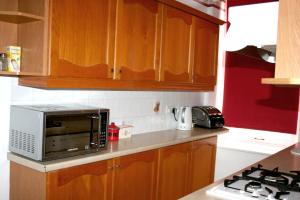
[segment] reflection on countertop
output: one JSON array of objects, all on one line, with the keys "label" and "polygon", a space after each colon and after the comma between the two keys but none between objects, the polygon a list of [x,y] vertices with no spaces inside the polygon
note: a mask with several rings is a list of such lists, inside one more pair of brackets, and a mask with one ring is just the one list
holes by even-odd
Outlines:
[{"label": "reflection on countertop", "polygon": [[284,133],[275,132],[258,130],[241,128],[227,127],[229,130],[228,134],[218,136],[218,140],[217,147],[222,148],[233,149],[243,151],[254,152],[264,154],[273,154],[278,152],[296,143],[297,143],[297,135]]},{"label": "reflection on countertop", "polygon": [[253,164],[274,154],[296,143],[297,141],[297,135],[290,134],[277,132],[266,131],[250,129],[230,127],[225,127],[229,129],[229,133],[218,135],[217,147],[216,162],[215,173],[214,180],[216,181],[236,172],[243,168]]},{"label": "reflection on countertop", "polygon": [[[291,171],[299,171],[300,167],[300,156],[293,155],[290,151],[296,147],[300,147],[300,143],[296,144],[291,146],[255,164],[252,165],[254,166],[258,166],[256,165],[261,164],[264,168],[269,169],[273,169],[276,167],[278,167],[280,171],[287,172],[287,173]],[[207,194],[207,191],[217,186],[218,185],[223,184],[224,179],[222,179],[204,188],[194,192],[180,199],[183,200],[195,200],[199,199],[204,200],[220,200],[220,198],[213,197]],[[239,175],[241,172],[245,170],[245,169],[243,169],[238,172],[233,175]],[[250,166],[246,168],[247,169],[251,167]],[[232,175],[228,177],[232,177]]]}]

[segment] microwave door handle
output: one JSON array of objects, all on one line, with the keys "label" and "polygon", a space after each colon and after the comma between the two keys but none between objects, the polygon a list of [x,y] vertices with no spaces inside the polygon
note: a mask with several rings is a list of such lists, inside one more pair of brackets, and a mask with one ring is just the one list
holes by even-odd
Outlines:
[{"label": "microwave door handle", "polygon": [[90,135],[90,146],[93,147],[91,146],[96,145],[97,149],[99,148],[100,144],[99,130],[101,130],[101,126],[99,122],[98,125],[99,123],[98,129],[99,129],[97,134],[96,137],[96,143],[93,141],[94,137],[94,119],[98,119],[99,121],[101,120],[101,116],[95,116],[94,114],[91,118],[91,122]]},{"label": "microwave door handle", "polygon": [[95,144],[94,141],[94,118],[92,115],[91,120],[90,135],[90,148],[93,148]]},{"label": "microwave door handle", "polygon": [[91,148],[92,148],[94,144],[93,141],[93,117],[91,117],[90,120],[91,121],[90,128],[90,145],[89,143],[90,147]]},{"label": "microwave door handle", "polygon": [[99,150],[101,143],[100,145],[101,137],[100,139],[101,135],[101,115],[99,111],[98,118],[98,124],[97,139],[97,147]]}]

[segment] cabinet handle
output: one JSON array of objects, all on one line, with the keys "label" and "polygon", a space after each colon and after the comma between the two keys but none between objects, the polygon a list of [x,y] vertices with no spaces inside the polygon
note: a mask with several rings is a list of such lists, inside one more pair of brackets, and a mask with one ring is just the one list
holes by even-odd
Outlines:
[{"label": "cabinet handle", "polygon": [[117,164],[117,165],[107,167],[108,170],[113,170],[121,167],[121,166]]},{"label": "cabinet handle", "polygon": [[111,73],[114,73],[114,68],[111,68],[110,72],[111,70]]},{"label": "cabinet handle", "polygon": [[122,72],[121,68],[119,71],[120,75]]}]

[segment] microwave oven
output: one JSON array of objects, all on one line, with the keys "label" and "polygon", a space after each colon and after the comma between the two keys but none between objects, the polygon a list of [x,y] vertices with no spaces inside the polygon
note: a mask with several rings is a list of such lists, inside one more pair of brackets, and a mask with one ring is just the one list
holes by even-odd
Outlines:
[{"label": "microwave oven", "polygon": [[12,105],[10,112],[9,149],[12,152],[31,159],[39,161],[46,161],[78,155],[96,152],[107,147],[107,143],[109,118],[109,109],[96,108],[80,105]]}]

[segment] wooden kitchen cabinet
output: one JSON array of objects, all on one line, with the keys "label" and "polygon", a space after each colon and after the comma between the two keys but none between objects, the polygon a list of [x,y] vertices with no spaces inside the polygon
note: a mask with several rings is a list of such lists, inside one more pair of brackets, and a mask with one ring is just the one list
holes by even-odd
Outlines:
[{"label": "wooden kitchen cabinet", "polygon": [[[214,51],[217,47],[215,37],[215,27],[224,22],[173,0],[90,0],[86,1],[74,0],[70,5],[68,0],[45,0],[43,24],[39,29],[43,32],[38,34],[43,39],[34,42],[40,41],[41,45],[37,44],[28,48],[28,52],[39,52],[40,56],[36,56],[38,64],[30,71],[39,76],[23,76],[19,78],[19,85],[50,89],[55,88],[96,89],[141,90],[213,90],[215,81],[215,65],[217,57]],[[202,46],[197,42],[202,42]]]},{"label": "wooden kitchen cabinet", "polygon": [[113,159],[114,160],[102,161],[77,167],[73,167],[48,173],[47,180],[48,184],[47,195],[47,199],[59,200],[90,199],[104,200],[108,199],[121,200],[143,199],[148,200],[155,199],[157,160],[157,150],[153,150],[134,154]]},{"label": "wooden kitchen cabinet", "polygon": [[113,199],[120,200],[154,200],[156,196],[157,171],[158,155],[158,150],[151,150],[153,151],[148,151],[126,156],[123,156],[117,159],[116,158],[117,167],[114,171],[113,188]]},{"label": "wooden kitchen cabinet", "polygon": [[189,157],[190,151],[190,147],[191,143],[185,143],[162,148],[159,151],[159,160],[158,183],[158,198],[156,199],[163,200],[167,199],[170,200],[177,199],[187,194],[188,190],[188,175],[190,163],[190,159]]},{"label": "wooden kitchen cabinet", "polygon": [[25,166],[18,164],[14,162],[10,162],[10,178],[9,185],[10,183],[9,199],[12,200],[42,200],[46,199],[46,173],[40,172]]},{"label": "wooden kitchen cabinet", "polygon": [[195,141],[165,147],[110,159],[82,165],[57,170],[43,173],[27,167],[11,162],[10,167],[10,200],[68,200],[95,199],[99,200],[103,199],[108,200],[156,200],[154,199],[170,200],[177,199],[185,195],[203,187],[213,182],[216,147],[216,137],[212,137]]},{"label": "wooden kitchen cabinet", "polygon": [[[62,169],[46,173],[38,172],[26,167],[13,163],[11,165],[11,175],[10,200],[21,199],[27,200],[83,200],[81,199],[96,200],[127,200],[141,200],[154,200],[156,196],[158,150],[152,150],[130,155],[83,165]],[[32,187],[26,187],[31,180]],[[38,189],[40,193],[35,192]],[[33,181],[31,177],[35,178]]]},{"label": "wooden kitchen cabinet", "polygon": [[36,171],[32,169],[13,162],[10,163],[10,200],[78,200],[87,199],[92,200],[111,199],[111,186],[111,172],[112,160],[108,160],[67,168],[45,173]]},{"label": "wooden kitchen cabinet", "polygon": [[136,80],[151,81],[158,80],[158,76],[160,49],[161,15],[161,6],[157,1],[151,0],[119,0],[118,3],[117,15],[116,52],[115,59],[116,57],[116,78],[123,80]]},{"label": "wooden kitchen cabinet", "polygon": [[180,10],[165,5],[163,8],[163,15],[162,46],[161,69],[161,80],[166,82],[187,83],[191,82],[191,76],[190,53],[191,42],[192,24],[192,20],[193,16]]},{"label": "wooden kitchen cabinet", "polygon": [[219,29],[218,25],[212,23],[204,20],[200,18],[194,17],[193,20],[194,32],[192,58],[193,58],[192,62],[193,70],[193,84],[207,84],[213,86],[216,84],[217,67],[218,57],[218,49]]},{"label": "wooden kitchen cabinet", "polygon": [[210,184],[213,183],[214,177],[214,173],[216,153],[216,137],[215,137],[205,139],[171,146],[160,149],[159,154],[158,188],[158,199],[164,200],[163,199],[174,200]]},{"label": "wooden kitchen cabinet", "polygon": [[112,167],[112,160],[102,161],[94,163],[63,169],[52,172],[47,173],[47,193],[46,200],[79,200],[83,199],[96,200],[105,200],[111,198],[111,193],[109,185],[110,185],[112,177],[112,171],[110,170]]},{"label": "wooden kitchen cabinet", "polygon": [[204,187],[212,183],[213,183],[214,179],[215,161],[216,155],[216,137],[211,137],[213,138],[209,138],[192,142],[191,156],[191,160],[189,174],[190,179],[189,181],[190,187],[189,185],[188,193],[194,192],[194,191]]},{"label": "wooden kitchen cabinet", "polygon": [[90,0],[86,1],[76,0],[68,1],[70,0],[51,0],[51,32],[50,36],[51,40],[51,48],[50,53],[51,57],[50,61],[50,71],[49,75],[57,77],[77,77],[100,78],[112,78],[113,74],[114,50],[115,23],[116,7],[116,0]]},{"label": "wooden kitchen cabinet", "polygon": [[161,73],[161,79],[167,82],[184,83],[188,83],[192,82],[200,86],[205,85],[212,87],[216,84],[217,67],[218,57],[218,45],[219,27],[215,24],[195,16],[190,15],[186,13],[168,6],[165,6],[163,12],[163,29]]},{"label": "wooden kitchen cabinet", "polygon": [[41,75],[45,74],[43,66],[46,61],[46,54],[42,54],[47,47],[46,34],[46,28],[48,24],[48,14],[46,6],[48,4],[48,0],[0,0],[0,52],[6,52],[6,46],[19,46],[22,48],[22,52],[20,72],[14,72],[0,71],[0,75],[8,76],[19,75]]}]

